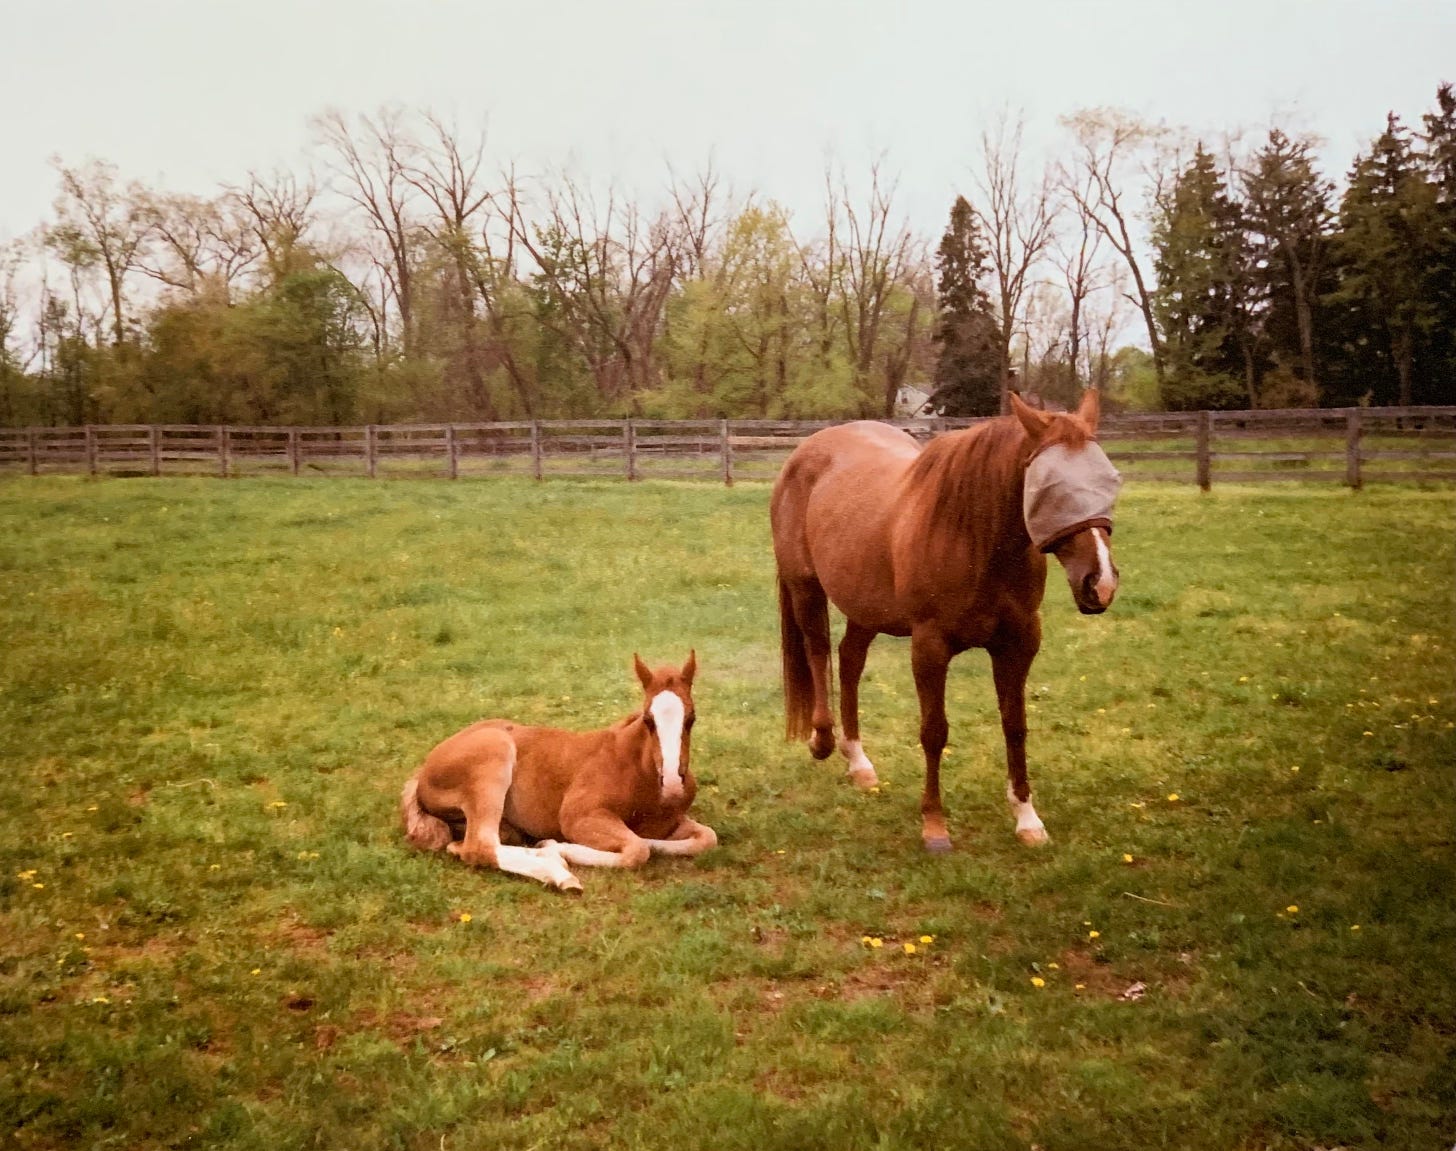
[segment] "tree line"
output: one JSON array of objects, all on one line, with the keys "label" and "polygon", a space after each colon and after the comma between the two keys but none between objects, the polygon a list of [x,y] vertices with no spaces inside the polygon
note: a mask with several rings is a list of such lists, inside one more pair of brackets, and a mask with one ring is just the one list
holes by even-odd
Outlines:
[{"label": "tree line", "polygon": [[714,169],[672,179],[652,206],[565,172],[533,177],[487,170],[486,140],[434,115],[392,108],[367,116],[333,111],[316,118],[310,171],[259,174],[200,198],[129,183],[107,162],[57,163],[58,188],[52,218],[0,250],[0,424],[110,423],[342,424],[603,416],[828,418],[890,415],[909,386],[947,415],[995,412],[1011,386],[1066,404],[1084,385],[1102,387],[1109,403],[1139,410],[1456,402],[1456,100],[1447,83],[1417,132],[1389,116],[1385,131],[1354,159],[1342,192],[1318,170],[1313,139],[1275,129],[1249,148],[1230,138],[1215,144],[1103,109],[1067,116],[1064,154],[1033,170],[1024,153],[1019,119],[1004,113],[981,134],[970,186],[954,203],[937,244],[910,227],[882,161],[855,180],[833,165],[826,171],[822,215],[807,230],[771,198],[733,192]]}]

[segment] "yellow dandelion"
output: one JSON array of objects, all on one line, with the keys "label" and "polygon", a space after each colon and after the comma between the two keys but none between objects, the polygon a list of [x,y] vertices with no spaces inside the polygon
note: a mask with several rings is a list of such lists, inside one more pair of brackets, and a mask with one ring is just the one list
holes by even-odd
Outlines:
[{"label": "yellow dandelion", "polygon": [[92,998],[91,1003],[105,1005],[110,1003],[109,998],[102,996],[97,996]]},{"label": "yellow dandelion", "polygon": [[37,869],[29,869],[17,873],[17,878],[23,881],[30,881],[37,873]]},{"label": "yellow dandelion", "polygon": [[74,938],[78,940],[84,940],[86,937],[84,932],[74,932]]},{"label": "yellow dandelion", "polygon": [[1179,801],[1180,797],[1178,793],[1174,792],[1168,794],[1167,799],[1170,802],[1175,802]]},{"label": "yellow dandelion", "polygon": [[91,805],[86,808],[86,812],[97,812],[99,809],[98,805]]},{"label": "yellow dandelion", "polygon": [[287,806],[287,802],[280,800],[271,801],[268,806],[273,809],[279,809]]},{"label": "yellow dandelion", "polygon": [[462,912],[459,916],[459,922],[463,924],[467,924],[471,922],[473,918],[472,914],[468,912]]},{"label": "yellow dandelion", "polygon": [[1074,986],[1074,990],[1079,991],[1084,990],[1086,985],[1083,983],[1075,983]]},{"label": "yellow dandelion", "polygon": [[1129,853],[1123,853],[1122,858],[1123,862],[1129,864],[1134,862],[1134,856]]},{"label": "yellow dandelion", "polygon": [[1290,769],[1292,773],[1297,773],[1301,770],[1299,765],[1293,765]]},{"label": "yellow dandelion", "polygon": [[883,939],[876,937],[870,939],[869,946],[873,949],[878,949],[883,947]]},{"label": "yellow dandelion", "polygon": [[935,936],[926,934],[919,937],[919,942],[922,944],[930,944],[934,942]]},{"label": "yellow dandelion", "polygon": [[220,870],[222,865],[215,863],[210,865],[209,866],[209,870],[213,871]]},{"label": "yellow dandelion", "polygon": [[1245,683],[1249,681],[1249,676],[1245,675],[1238,678],[1238,683]]},{"label": "yellow dandelion", "polygon": [[1368,737],[1373,737],[1374,733],[1372,732],[1374,731],[1367,730],[1363,731],[1363,736]]},{"label": "yellow dandelion", "polygon": [[861,938],[862,945],[867,947],[872,946],[872,937],[866,935]]},{"label": "yellow dandelion", "polygon": [[250,975],[257,976],[261,974],[261,968],[255,968],[250,970]]},{"label": "yellow dandelion", "polygon": [[1038,976],[1034,976],[1029,980],[1034,987],[1041,988],[1045,986],[1045,980]]},{"label": "yellow dandelion", "polygon": [[1362,929],[1359,924],[1354,924],[1349,928],[1353,932],[1358,932]]},{"label": "yellow dandelion", "polygon": [[1059,964],[1055,962],[1051,962],[1047,964],[1048,970],[1060,970]]},{"label": "yellow dandelion", "polygon": [[786,854],[786,849],[779,849],[775,851],[775,855],[782,855]]},{"label": "yellow dandelion", "polygon": [[1093,929],[1088,932],[1088,940],[1094,940],[1100,937],[1100,931]]},{"label": "yellow dandelion", "polygon": [[1286,913],[1291,914],[1297,914],[1299,910],[1298,905],[1294,904],[1286,906]]},{"label": "yellow dandelion", "polygon": [[40,882],[36,882],[31,885],[34,889],[39,890],[44,890],[45,884]]},{"label": "yellow dandelion", "polygon": [[906,942],[903,946],[904,953],[911,956],[917,952],[917,948],[914,943]]}]

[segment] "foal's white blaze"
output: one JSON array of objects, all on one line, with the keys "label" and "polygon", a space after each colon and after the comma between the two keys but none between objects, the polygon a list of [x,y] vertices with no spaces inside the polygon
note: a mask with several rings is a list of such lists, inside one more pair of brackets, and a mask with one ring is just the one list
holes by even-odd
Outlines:
[{"label": "foal's white blaze", "polygon": [[1016,820],[1015,830],[1019,839],[1026,843],[1043,843],[1047,838],[1043,823],[1037,814],[1029,797],[1024,803],[1018,799],[1009,781],[1007,787],[1007,798]]},{"label": "foal's white blaze", "polygon": [[1093,527],[1092,532],[1096,547],[1098,566],[1098,576],[1095,588],[1099,601],[1105,607],[1110,603],[1117,589],[1117,580],[1114,572],[1105,529]]},{"label": "foal's white blaze", "polygon": [[667,798],[679,796],[683,790],[683,782],[681,772],[681,754],[685,709],[681,698],[672,691],[664,691],[654,697],[648,708],[653,717],[662,753],[662,795]]}]

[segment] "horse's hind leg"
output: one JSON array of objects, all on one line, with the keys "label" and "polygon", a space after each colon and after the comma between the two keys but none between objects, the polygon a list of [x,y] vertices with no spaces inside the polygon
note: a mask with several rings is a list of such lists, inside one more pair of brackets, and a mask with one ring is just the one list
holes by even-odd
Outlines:
[{"label": "horse's hind leg", "polygon": [[840,705],[842,732],[839,749],[847,761],[847,773],[856,786],[869,788],[877,785],[878,779],[873,765],[864,752],[860,740],[858,698],[859,685],[869,648],[877,633],[849,622],[839,648]]},{"label": "horse's hind leg", "polygon": [[830,707],[831,676],[830,665],[831,638],[827,597],[818,579],[810,578],[794,581],[788,588],[794,620],[801,635],[812,686],[811,732],[808,747],[815,759],[825,759],[835,748],[832,713]]},{"label": "horse's hind leg", "polygon": [[1049,837],[1032,803],[1026,763],[1026,740],[1025,685],[1037,644],[1034,638],[1031,645],[1015,644],[991,650],[992,667],[1006,749],[1008,775],[1007,797],[1016,820],[1015,832],[1021,843],[1034,846],[1046,843]]},{"label": "horse's hind leg", "polygon": [[504,845],[501,841],[501,822],[506,796],[513,779],[516,755],[515,744],[504,732],[499,734],[468,769],[468,777],[459,787],[458,803],[467,820],[463,840],[448,845],[448,851],[472,866],[494,867],[506,872],[525,876],[561,890],[581,890],[581,883],[569,870],[559,852],[549,848],[531,848]]}]

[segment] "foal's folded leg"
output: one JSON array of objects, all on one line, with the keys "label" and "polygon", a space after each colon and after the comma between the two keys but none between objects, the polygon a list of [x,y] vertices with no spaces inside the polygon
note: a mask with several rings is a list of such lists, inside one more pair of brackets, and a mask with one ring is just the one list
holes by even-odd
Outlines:
[{"label": "foal's folded leg", "polygon": [[717,836],[712,828],[685,817],[667,840],[651,839],[643,840],[653,853],[674,856],[695,856],[717,845]]},{"label": "foal's folded leg", "polygon": [[462,841],[450,844],[447,849],[469,865],[495,867],[503,871],[528,877],[560,890],[581,890],[581,883],[570,871],[560,853],[549,847],[528,848],[501,844],[500,828],[505,799],[513,777],[516,753],[514,742],[502,732],[499,739],[492,739],[470,771],[470,779],[461,788],[459,805],[466,818],[466,829]]},{"label": "foal's folded leg", "polygon": [[563,817],[563,832],[568,841],[550,843],[550,847],[571,863],[581,866],[637,868],[650,857],[649,843],[630,830],[620,818],[608,812],[593,812],[583,816]]}]

